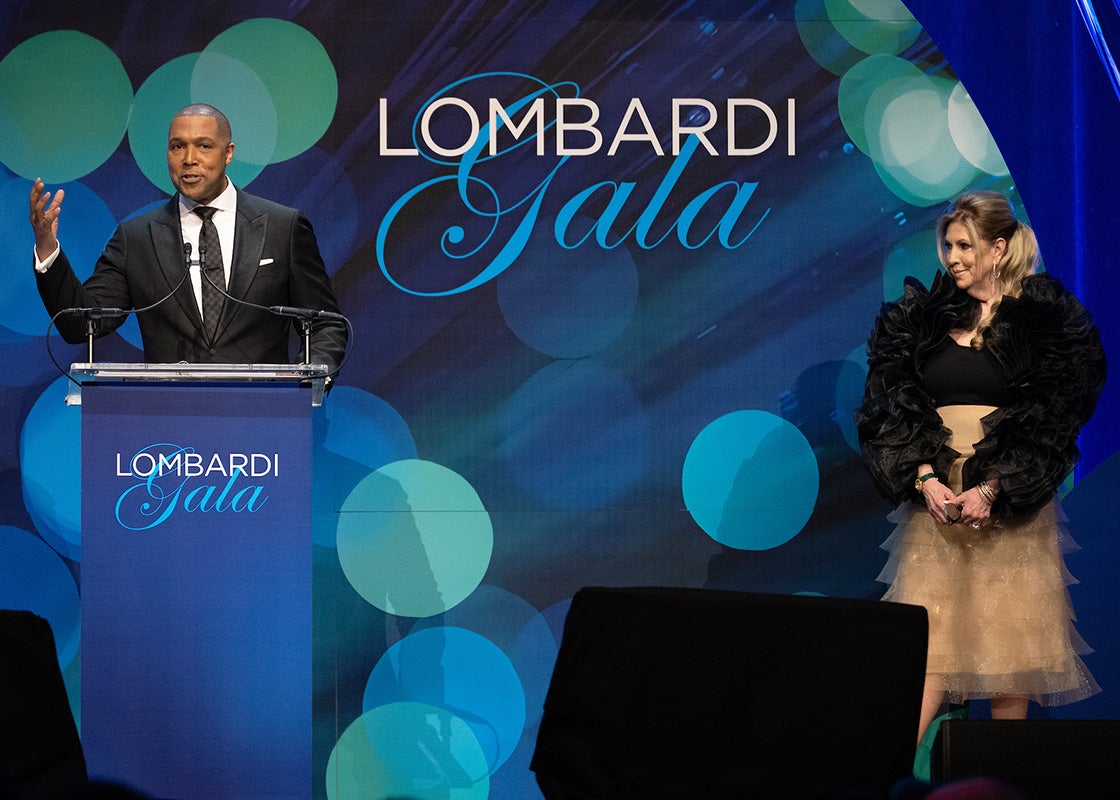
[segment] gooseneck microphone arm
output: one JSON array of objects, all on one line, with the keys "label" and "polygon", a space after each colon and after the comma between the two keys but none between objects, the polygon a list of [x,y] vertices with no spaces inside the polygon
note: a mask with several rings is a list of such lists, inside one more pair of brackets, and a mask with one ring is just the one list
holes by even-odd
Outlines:
[{"label": "gooseneck microphone arm", "polygon": [[[206,247],[205,243],[199,242],[199,266],[201,278],[226,298],[236,303],[248,306],[255,309],[272,311],[273,309],[246,301],[233,296],[223,287],[211,278],[206,269],[205,263]],[[302,331],[304,358],[303,364],[310,364],[310,341],[311,329],[310,316],[302,320]]]},{"label": "gooseneck microphone arm", "polygon": [[[284,306],[266,306],[250,302],[234,296],[210,277],[205,268],[206,245],[200,242],[199,249],[199,264],[201,277],[227,299],[237,304],[283,316],[293,317],[300,322],[303,345],[303,364],[311,364],[311,344],[312,320],[319,319],[343,322],[349,328],[349,320],[342,314],[330,311]],[[339,370],[341,364],[331,371],[331,376]]]},{"label": "gooseneck microphone arm", "polygon": [[133,312],[139,314],[149,311],[161,305],[177,293],[190,276],[192,246],[189,242],[185,242],[183,247],[184,261],[184,267],[183,274],[179,281],[170,292],[155,302],[143,307],[133,309]]}]

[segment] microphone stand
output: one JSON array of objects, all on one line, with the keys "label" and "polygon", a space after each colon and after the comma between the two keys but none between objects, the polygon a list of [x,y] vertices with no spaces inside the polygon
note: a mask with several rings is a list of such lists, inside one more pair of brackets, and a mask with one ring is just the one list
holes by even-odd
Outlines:
[{"label": "microphone stand", "polygon": [[95,328],[94,317],[92,314],[87,317],[86,324],[87,348],[87,363],[94,364],[94,348]]},{"label": "microphone stand", "polygon": [[86,315],[86,337],[87,363],[94,363],[94,342],[97,326],[94,321],[104,318],[128,315],[126,310],[114,308],[83,308],[70,310]]},{"label": "microphone stand", "polygon": [[304,355],[303,362],[306,365],[310,365],[311,333],[312,323],[310,318],[304,318],[300,320],[303,338],[303,351]]}]

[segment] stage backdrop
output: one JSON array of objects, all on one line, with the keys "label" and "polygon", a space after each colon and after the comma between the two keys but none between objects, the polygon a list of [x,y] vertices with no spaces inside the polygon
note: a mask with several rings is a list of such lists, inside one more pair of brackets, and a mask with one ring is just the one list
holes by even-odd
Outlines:
[{"label": "stage backdrop", "polygon": [[[72,261],[88,272],[117,222],[163,203],[171,190],[163,156],[169,115],[190,101],[212,102],[230,115],[237,147],[230,177],[248,190],[307,210],[344,311],[354,324],[353,349],[318,420],[314,487],[315,797],[531,798],[539,795],[528,765],[568,601],[582,585],[670,585],[877,598],[889,508],[872,490],[857,455],[852,419],[865,376],[864,344],[881,301],[898,296],[905,274],[929,281],[937,269],[933,222],[955,195],[972,187],[1004,191],[1038,232],[1046,267],[1076,290],[1099,321],[1110,354],[1119,353],[1111,238],[1120,214],[1114,141],[1120,118],[1112,58],[1116,12],[1108,3],[1072,2],[890,0],[427,2],[328,0],[118,4],[110,10],[74,0],[4,5],[0,20],[0,389],[7,412],[0,427],[0,606],[32,609],[50,619],[75,709],[80,691],[79,411],[64,406],[65,367],[85,354],[51,334],[33,284],[26,195],[34,177],[67,191],[59,235]],[[1084,461],[1062,490],[1080,552],[1069,557],[1082,634],[1098,651],[1086,659],[1106,692],[1053,716],[1111,717],[1120,712],[1120,642],[1116,641],[1117,381],[1113,379],[1083,439]],[[138,329],[133,321],[96,346],[100,361],[140,360]]]}]

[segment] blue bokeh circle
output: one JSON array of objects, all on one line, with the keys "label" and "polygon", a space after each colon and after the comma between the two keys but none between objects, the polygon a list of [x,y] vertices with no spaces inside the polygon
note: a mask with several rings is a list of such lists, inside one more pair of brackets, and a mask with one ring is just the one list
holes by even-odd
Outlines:
[{"label": "blue bokeh circle", "polygon": [[0,525],[0,608],[30,611],[45,619],[50,625],[60,668],[65,669],[77,655],[79,641],[79,597],[76,583],[69,569],[60,557],[41,539],[19,528]]},{"label": "blue bokeh circle", "polygon": [[363,697],[363,711],[367,712],[380,706],[398,702],[420,702],[465,720],[477,738],[491,773],[510,757],[523,733],[526,717],[526,703],[521,681],[509,659],[502,650],[483,636],[457,627],[438,626],[410,634],[388,650],[371,672]]},{"label": "blue bokeh circle", "polygon": [[799,533],[813,512],[820,485],[819,467],[811,446],[798,428],[782,418],[764,411],[742,410],[725,415],[708,424],[694,440],[686,456],[682,477],[682,489],[686,507],[696,522],[710,537],[727,546],[743,550],[766,550],[782,545]]},{"label": "blue bokeh circle", "polygon": [[80,457],[81,429],[80,407],[72,407],[65,404],[69,378],[64,376],[49,384],[33,405],[24,422],[20,439],[20,462],[24,503],[38,533],[63,557],[76,561],[80,559],[81,541]]}]

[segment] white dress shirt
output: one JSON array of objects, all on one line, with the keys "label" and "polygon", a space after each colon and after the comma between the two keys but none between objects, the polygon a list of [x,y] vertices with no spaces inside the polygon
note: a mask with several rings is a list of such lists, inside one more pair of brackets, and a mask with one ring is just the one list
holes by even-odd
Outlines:
[{"label": "white dress shirt", "polygon": [[[225,276],[225,286],[229,286],[231,270],[236,212],[236,190],[231,181],[222,193],[207,205],[217,209],[212,218],[218,233]],[[200,204],[179,195],[179,206],[181,230],[184,243],[190,243],[192,250],[191,266],[190,271],[192,287],[200,313],[202,308],[202,277],[199,270],[198,259],[198,241],[203,220],[192,211]]]}]

